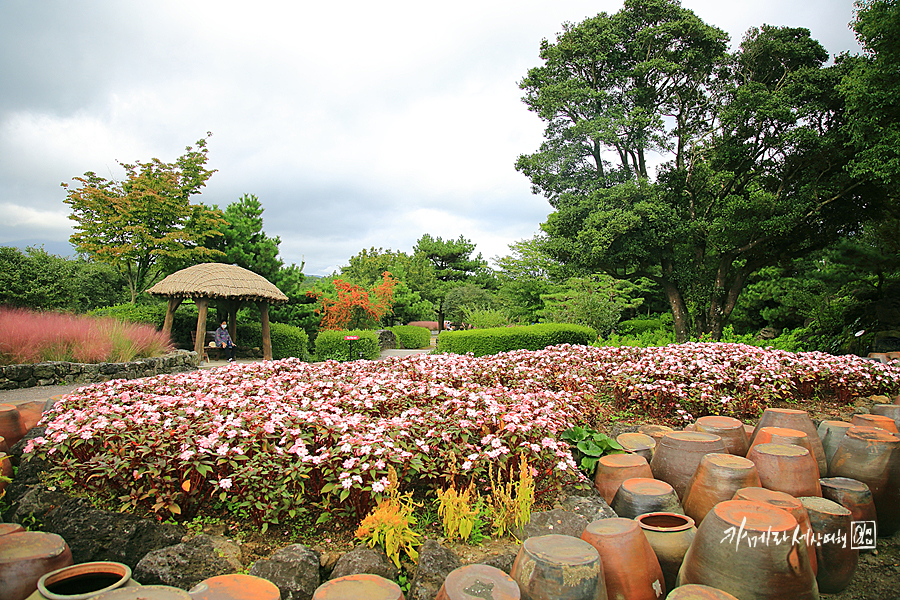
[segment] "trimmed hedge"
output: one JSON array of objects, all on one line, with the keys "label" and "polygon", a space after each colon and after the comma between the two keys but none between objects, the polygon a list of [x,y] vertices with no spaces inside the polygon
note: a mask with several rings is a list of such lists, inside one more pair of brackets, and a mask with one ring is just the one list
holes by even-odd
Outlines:
[{"label": "trimmed hedge", "polygon": [[551,323],[526,326],[454,331],[443,331],[438,335],[437,352],[462,354],[473,353],[476,357],[520,349],[539,350],[549,346],[564,344],[589,345],[597,339],[597,332],[591,328],[575,324]]},{"label": "trimmed hedge", "polygon": [[[270,334],[273,358],[275,360],[293,357],[306,361],[310,360],[308,335],[303,329],[290,325],[270,322]],[[261,323],[237,323],[237,345],[262,348]]]},{"label": "trimmed hedge", "polygon": [[[377,332],[370,330],[344,330],[340,331],[330,330],[320,330],[315,341],[315,352],[317,361],[334,360],[342,361],[362,359],[375,360],[380,357],[380,346]],[[359,336],[359,340],[352,341],[354,357],[350,358],[350,342],[343,338],[349,335]]]},{"label": "trimmed hedge", "polygon": [[390,331],[394,333],[403,348],[408,349],[416,349],[429,347],[431,342],[431,331],[425,327],[405,325],[397,326],[391,327]]}]

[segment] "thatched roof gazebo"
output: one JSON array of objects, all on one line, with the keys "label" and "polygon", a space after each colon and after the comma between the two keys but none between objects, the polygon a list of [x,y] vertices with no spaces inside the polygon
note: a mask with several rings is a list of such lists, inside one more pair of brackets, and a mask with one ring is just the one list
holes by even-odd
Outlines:
[{"label": "thatched roof gazebo", "polygon": [[199,311],[194,348],[202,360],[206,334],[206,322],[210,300],[216,301],[217,305],[227,310],[229,334],[236,345],[236,314],[241,305],[248,302],[258,304],[261,310],[263,354],[265,360],[272,360],[270,329],[268,315],[268,305],[288,302],[287,296],[262,276],[238,266],[219,263],[205,263],[186,268],[170,275],[146,291],[150,294],[168,298],[168,306],[162,331],[170,336],[175,312],[185,298],[194,299]]}]

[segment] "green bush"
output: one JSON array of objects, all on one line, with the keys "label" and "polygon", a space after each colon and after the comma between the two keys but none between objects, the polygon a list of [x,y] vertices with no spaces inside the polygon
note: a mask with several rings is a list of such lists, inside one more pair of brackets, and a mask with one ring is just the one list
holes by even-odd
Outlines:
[{"label": "green bush", "polygon": [[[330,330],[320,330],[315,341],[316,359],[320,361],[333,360],[346,361],[360,358],[374,360],[380,357],[380,346],[377,333],[372,330],[344,330],[340,331]],[[350,335],[356,336],[360,339],[352,341],[353,357],[350,356],[350,342],[343,338]]]},{"label": "green bush", "polygon": [[660,330],[667,331],[673,330],[673,318],[671,313],[664,313],[651,317],[630,319],[619,322],[615,327],[615,331],[621,336],[638,336],[648,331]]},{"label": "green bush", "polygon": [[[270,337],[273,359],[276,360],[293,357],[306,361],[310,360],[308,336],[302,328],[280,323],[270,323]],[[237,346],[262,348],[262,342],[261,323],[245,323],[237,323]]]},{"label": "green bush", "polygon": [[564,344],[574,344],[587,345],[596,340],[597,334],[594,329],[580,325],[560,323],[552,323],[526,326],[456,331],[444,331],[439,334],[437,345],[437,352],[463,354],[472,352],[476,357],[520,349],[539,350],[549,346]]},{"label": "green bush", "polygon": [[430,346],[431,338],[431,332],[426,327],[403,325],[391,327],[390,331],[394,333],[403,348],[412,349],[426,348]]}]

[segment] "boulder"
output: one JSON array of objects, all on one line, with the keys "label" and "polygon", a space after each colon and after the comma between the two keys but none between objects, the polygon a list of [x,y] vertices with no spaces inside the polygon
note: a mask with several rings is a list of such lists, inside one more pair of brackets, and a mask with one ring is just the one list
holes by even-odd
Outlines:
[{"label": "boulder", "polygon": [[528,523],[522,528],[514,532],[515,537],[521,540],[531,537],[552,534],[569,535],[579,538],[589,523],[586,517],[575,513],[560,509],[554,509],[550,511],[540,511],[532,513]]},{"label": "boulder", "polygon": [[249,574],[270,581],[278,587],[281,593],[281,600],[310,600],[320,583],[320,557],[319,553],[301,544],[293,544],[280,549],[267,558],[256,561],[250,569]]},{"label": "boulder", "polygon": [[380,350],[395,349],[402,346],[393,332],[389,330],[378,330],[377,332],[379,340]]},{"label": "boulder", "polygon": [[206,579],[220,575],[235,573],[242,569],[240,547],[223,537],[200,534],[182,543],[152,551],[145,555],[135,567],[132,578],[144,585],[167,585],[187,590]]},{"label": "boulder", "polygon": [[415,575],[411,583],[409,592],[406,596],[407,600],[430,600],[434,599],[450,572],[461,566],[461,562],[454,552],[441,546],[437,541],[427,539],[419,550],[419,560]]},{"label": "boulder", "polygon": [[348,575],[363,574],[374,574],[396,582],[399,571],[382,550],[373,548],[366,545],[361,545],[346,553],[338,559],[330,576],[331,579]]},{"label": "boulder", "polygon": [[560,502],[560,508],[568,512],[583,516],[589,524],[595,520],[618,517],[616,514],[601,496],[583,497],[585,496],[569,496]]},{"label": "boulder", "polygon": [[482,564],[494,567],[510,575],[514,563],[518,553],[518,551],[514,549],[510,549],[498,554],[494,554],[482,561]]}]

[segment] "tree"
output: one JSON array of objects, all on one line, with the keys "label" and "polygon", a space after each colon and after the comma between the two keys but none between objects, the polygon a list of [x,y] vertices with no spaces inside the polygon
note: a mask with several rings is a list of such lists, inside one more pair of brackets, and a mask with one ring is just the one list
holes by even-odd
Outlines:
[{"label": "tree", "polygon": [[[264,208],[256,196],[251,194],[244,194],[239,200],[228,205],[223,214],[224,219],[219,228],[220,235],[210,240],[209,247],[221,251],[223,255],[218,262],[224,262],[245,268],[264,277],[271,282],[275,282],[284,264],[279,256],[280,237],[269,238],[263,230],[263,216]],[[219,210],[215,205],[212,209]]]},{"label": "tree", "polygon": [[390,326],[395,320],[404,323],[421,320],[430,320],[434,318],[434,305],[422,296],[421,290],[433,289],[436,280],[433,267],[426,257],[419,255],[411,257],[404,252],[372,248],[364,250],[349,259],[349,265],[341,269],[341,278],[362,286],[370,286],[375,284],[385,271],[389,271],[396,280],[393,296],[393,304],[391,310],[382,317],[383,325]]},{"label": "tree", "polygon": [[443,308],[444,318],[450,321],[458,327],[462,324],[468,324],[466,315],[469,311],[480,309],[490,310],[496,307],[496,300],[493,293],[475,284],[463,282],[455,286],[447,292],[443,302]]},{"label": "tree", "polygon": [[546,236],[539,235],[532,238],[515,242],[509,245],[511,254],[501,257],[495,257],[493,261],[497,268],[497,278],[500,284],[498,296],[510,317],[530,323],[537,322],[544,307],[542,296],[550,293],[556,289],[556,282],[563,280],[563,266],[545,251]]},{"label": "tree", "polygon": [[222,223],[221,212],[191,202],[191,196],[198,194],[214,171],[206,168],[207,158],[206,139],[201,139],[173,163],[165,163],[155,158],[146,163],[122,164],[127,176],[123,181],[109,181],[90,172],[74,179],[78,184],[77,188],[63,182],[67,195],[65,202],[72,210],[71,219],[78,223],[70,240],[78,251],[97,261],[113,265],[128,283],[132,303],[138,294],[158,280],[168,268],[180,261],[200,262],[220,257],[222,252],[204,247],[205,240],[219,234],[218,228]]},{"label": "tree", "polygon": [[[750,275],[766,266],[809,254],[860,228],[862,222],[881,214],[885,195],[867,180],[844,169],[854,157],[843,101],[835,89],[854,63],[849,56],[826,68],[827,52],[803,29],[767,27],[750,29],[736,54],[726,53],[727,34],[704,23],[675,0],[626,0],[623,10],[613,15],[601,14],[578,25],[566,25],[555,43],[542,42],[543,66],[531,69],[521,84],[526,105],[548,123],[540,151],[519,157],[517,168],[531,179],[534,191],[545,195],[555,210],[541,227],[548,236],[547,251],[563,264],[584,274],[603,272],[619,279],[649,278],[662,288],[673,314],[678,341],[704,333],[718,339]],[[654,176],[648,166],[654,156],[663,159]]]},{"label": "tree", "polygon": [[642,302],[642,298],[635,296],[639,289],[637,285],[601,274],[594,277],[569,279],[560,291],[542,296],[545,308],[540,312],[547,321],[585,325],[594,329],[602,337],[608,336],[616,326],[624,310],[637,308]]},{"label": "tree", "polygon": [[324,293],[308,292],[310,296],[314,297],[322,304],[317,312],[322,318],[319,328],[334,330],[370,328],[375,324],[390,310],[393,299],[393,292],[396,281],[389,272],[383,272],[382,283],[368,290],[336,278],[334,284],[337,293],[336,298],[329,298]]}]

